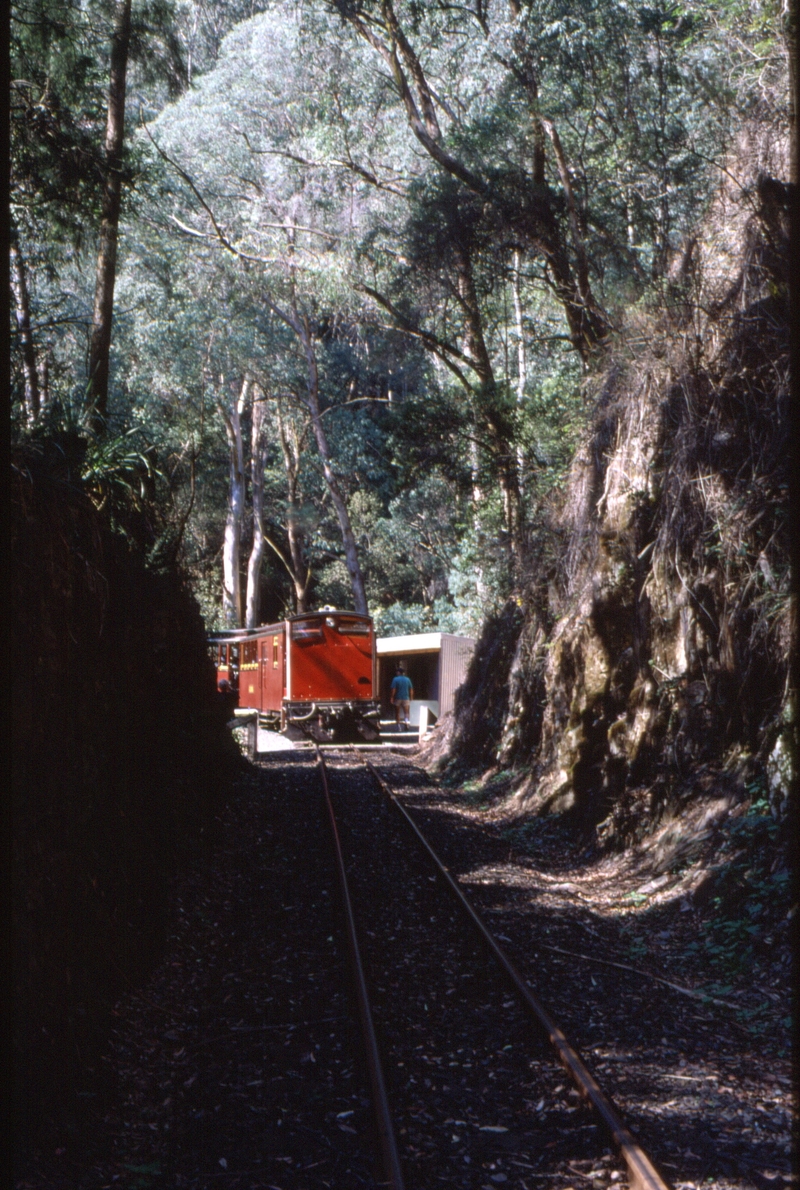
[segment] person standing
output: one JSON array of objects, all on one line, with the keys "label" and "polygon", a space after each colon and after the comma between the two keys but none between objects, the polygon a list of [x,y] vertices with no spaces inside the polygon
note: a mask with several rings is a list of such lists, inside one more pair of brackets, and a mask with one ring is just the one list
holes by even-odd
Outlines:
[{"label": "person standing", "polygon": [[398,663],[396,674],[392,681],[391,688],[391,701],[396,709],[396,721],[399,730],[405,730],[409,727],[410,707],[410,701],[413,697],[413,686],[405,671],[404,663]]}]

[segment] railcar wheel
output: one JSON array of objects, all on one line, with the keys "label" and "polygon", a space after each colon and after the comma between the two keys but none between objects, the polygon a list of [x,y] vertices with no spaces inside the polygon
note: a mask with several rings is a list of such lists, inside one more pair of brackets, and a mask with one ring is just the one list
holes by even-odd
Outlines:
[{"label": "railcar wheel", "polygon": [[357,725],[351,720],[347,720],[338,725],[333,734],[333,738],[336,743],[347,744],[360,742],[362,737],[359,732]]},{"label": "railcar wheel", "polygon": [[303,730],[298,726],[288,722],[282,733],[287,739],[293,742],[300,742],[308,738],[309,735],[308,731]]}]

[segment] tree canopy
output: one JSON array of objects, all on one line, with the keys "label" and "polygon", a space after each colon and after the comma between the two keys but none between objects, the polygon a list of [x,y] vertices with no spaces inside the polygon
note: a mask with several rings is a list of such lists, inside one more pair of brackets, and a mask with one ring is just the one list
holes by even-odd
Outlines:
[{"label": "tree canopy", "polygon": [[[602,0],[468,0],[464,5],[410,0],[140,0],[136,2],[25,0],[12,9],[12,395],[15,432],[24,437],[73,426],[88,436],[87,469],[152,507],[161,545],[186,565],[209,624],[263,621],[325,601],[371,610],[386,630],[440,627],[471,631],[558,542],[548,510],[586,419],[587,390],[633,311],[679,302],[697,229],[745,131],[794,127],[784,87],[792,29],[773,0],[716,5],[700,0],[657,6]],[[109,138],[121,21],[127,11],[124,131],[116,148]],[[107,333],[108,384],[97,397],[99,332]],[[101,259],[114,303],[99,311]]]}]

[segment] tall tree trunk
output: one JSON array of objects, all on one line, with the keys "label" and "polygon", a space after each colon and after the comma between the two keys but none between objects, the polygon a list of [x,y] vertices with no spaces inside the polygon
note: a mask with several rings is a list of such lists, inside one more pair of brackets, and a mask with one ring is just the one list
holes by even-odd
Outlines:
[{"label": "tall tree trunk", "polygon": [[[518,367],[516,401],[518,409],[523,405],[527,380],[527,371],[520,278],[521,260],[520,252],[516,250],[513,255],[512,288],[517,346],[517,359]],[[524,493],[525,456],[523,446],[518,444],[516,448],[517,472],[520,495]]]},{"label": "tall tree trunk", "polygon": [[298,527],[297,522],[290,508],[287,530],[292,568],[296,612],[299,614],[307,611],[308,590],[311,576],[311,569],[305,560],[305,535]]},{"label": "tall tree trunk", "polygon": [[105,179],[99,247],[96,270],[95,294],[89,366],[89,396],[90,424],[96,433],[102,434],[105,430],[108,408],[109,364],[122,184],[122,152],[123,148],[127,66],[131,24],[131,0],[119,0],[111,50],[107,123],[105,145]]},{"label": "tall tree trunk", "polygon": [[42,360],[41,393],[41,404],[44,409],[50,404],[49,381],[49,351],[45,350]]},{"label": "tall tree trunk", "polygon": [[10,230],[11,276],[11,287],[14,295],[16,319],[23,362],[24,382],[25,386],[24,395],[26,418],[29,424],[35,424],[39,417],[40,409],[40,395],[35,352],[30,317],[30,309],[25,266],[21,253],[16,229],[12,224]]},{"label": "tall tree trunk", "polygon": [[339,523],[347,568],[352,588],[355,612],[368,615],[367,602],[356,542],[346,503],[333,470],[329,446],[322,422],[319,404],[319,379],[315,352],[307,319],[297,317],[297,323],[307,362],[307,397],[306,402],[311,418],[312,428],[323,468],[323,473]]},{"label": "tall tree trunk", "polygon": [[541,121],[553,145],[559,174],[565,194],[576,259],[577,286],[582,306],[590,311],[594,304],[589,281],[588,261],[569,169],[560,139],[554,125],[549,121]]},{"label": "tall tree trunk", "polygon": [[[800,88],[798,84],[798,5],[797,0],[783,0],[782,7],[784,41],[786,46],[788,62],[789,88],[789,181],[795,188],[800,184],[800,151],[798,147],[798,115],[800,107]],[[796,218],[797,212],[797,194],[794,198]]]},{"label": "tall tree trunk", "polygon": [[251,438],[251,488],[253,531],[253,541],[248,561],[245,618],[245,628],[257,628],[260,618],[260,581],[265,542],[263,519],[264,473],[265,459],[265,441],[264,428],[266,409],[265,395],[259,386],[254,385],[253,390]]},{"label": "tall tree trunk", "polygon": [[[483,505],[484,495],[481,484],[481,473],[479,452],[477,443],[473,437],[470,442],[470,468],[472,488],[472,502],[476,539],[478,547],[477,554],[478,559],[482,559],[484,555],[485,540],[486,536],[483,520]],[[480,605],[487,606],[489,599],[489,592],[485,577],[483,565],[477,560],[475,567],[475,576],[476,592]]]},{"label": "tall tree trunk", "polygon": [[241,415],[245,407],[250,385],[249,377],[245,377],[239,398],[227,410],[221,402],[219,407],[225,425],[229,446],[229,493],[223,545],[223,613],[227,626],[238,627],[242,625],[242,600],[240,570],[240,552],[241,530],[244,506],[245,482],[241,425]]},{"label": "tall tree trunk", "polygon": [[487,433],[502,495],[506,525],[512,556],[521,558],[522,508],[516,462],[516,454],[510,441],[508,431],[502,411],[498,407],[498,397],[496,381],[483,330],[483,321],[474,283],[469,253],[460,247],[455,253],[458,271],[458,293],[465,319],[464,352],[470,359],[481,386],[478,411],[480,423]]},{"label": "tall tree trunk", "polygon": [[513,255],[512,287],[517,345],[517,404],[521,405],[523,401],[527,379],[527,374],[520,278],[521,262],[520,251],[516,250]]},{"label": "tall tree trunk", "polygon": [[287,481],[287,530],[290,558],[284,562],[292,579],[294,588],[295,609],[298,614],[307,611],[307,598],[311,575],[311,566],[307,563],[305,552],[306,538],[297,518],[300,460],[300,447],[294,423],[285,418],[279,399],[276,406],[279,433]]}]

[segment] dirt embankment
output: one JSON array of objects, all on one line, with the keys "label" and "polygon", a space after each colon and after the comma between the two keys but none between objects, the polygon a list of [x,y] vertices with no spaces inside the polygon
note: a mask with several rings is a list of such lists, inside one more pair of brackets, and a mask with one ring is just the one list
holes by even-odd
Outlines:
[{"label": "dirt embankment", "polygon": [[619,846],[639,839],[697,796],[763,805],[780,822],[786,815],[793,737],[789,666],[791,635],[788,523],[789,336],[788,331],[788,189],[777,179],[781,165],[751,146],[751,160],[761,154],[761,166],[745,189],[727,175],[704,228],[677,259],[658,307],[630,309],[594,392],[594,420],[574,463],[564,497],[540,533],[550,536],[557,563],[537,574],[484,633],[438,763],[456,777],[465,770],[505,772],[516,813],[564,812],[598,843]]},{"label": "dirt embankment", "polygon": [[201,845],[213,813],[216,781],[239,762],[218,707],[201,616],[174,568],[147,563],[147,526],[132,512],[127,525],[94,506],[78,476],[84,448],[79,439],[64,438],[14,452],[11,486],[11,593],[12,757],[13,897],[12,932],[15,1016],[13,1034],[18,1137],[57,1118],[62,1123],[81,1119],[84,1073],[96,1063],[118,996],[146,975],[160,955],[165,932],[168,891],[183,854]]}]

